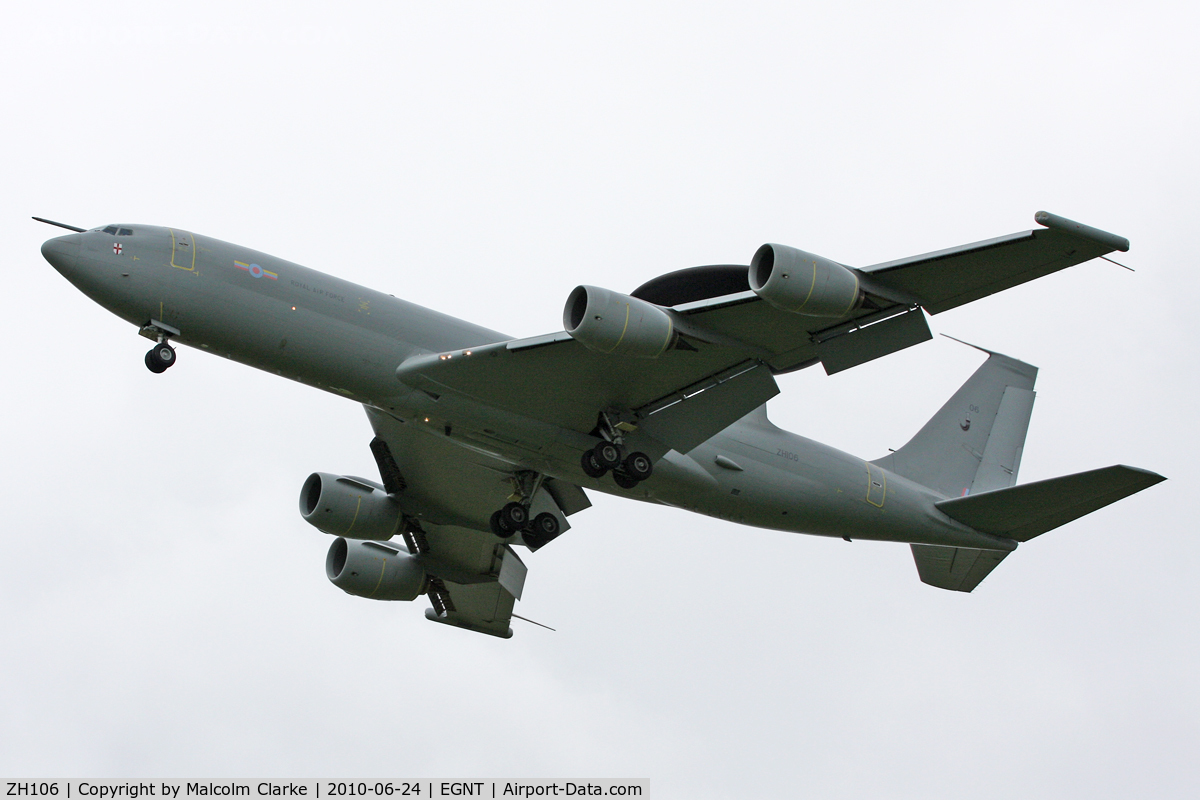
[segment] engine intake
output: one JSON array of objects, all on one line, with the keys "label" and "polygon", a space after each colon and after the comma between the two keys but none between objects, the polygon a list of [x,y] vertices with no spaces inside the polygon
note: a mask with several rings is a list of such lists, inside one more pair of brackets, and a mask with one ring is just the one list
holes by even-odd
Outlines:
[{"label": "engine intake", "polygon": [[389,546],[339,537],[332,544],[327,554],[326,571],[329,580],[348,594],[378,600],[412,601],[426,590],[426,572],[417,559],[407,553],[397,552]]},{"label": "engine intake", "polygon": [[299,500],[300,511],[305,520],[323,532],[355,539],[386,541],[398,532],[402,519],[398,504],[385,492],[359,479],[322,473],[312,473],[304,483]]},{"label": "engine intake", "polygon": [[570,294],[564,308],[563,319],[564,328],[573,338],[590,349],[601,353],[648,358],[657,358],[674,342],[675,334],[671,317],[662,308],[639,299],[598,287],[581,285]]},{"label": "engine intake", "polygon": [[842,317],[859,306],[863,298],[858,278],[853,271],[833,261],[791,247],[775,244],[763,244],[753,256],[749,273],[750,288],[762,299],[775,307],[788,312],[819,317]]}]

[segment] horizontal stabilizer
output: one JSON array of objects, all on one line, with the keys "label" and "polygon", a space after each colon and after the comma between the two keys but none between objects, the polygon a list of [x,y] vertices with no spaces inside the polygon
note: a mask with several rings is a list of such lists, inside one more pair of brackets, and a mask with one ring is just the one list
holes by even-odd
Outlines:
[{"label": "horizontal stabilizer", "polygon": [[971,549],[928,545],[912,544],[911,547],[921,581],[932,586],[954,591],[970,592],[1008,555],[1009,551]]},{"label": "horizontal stabilizer", "polygon": [[1023,542],[1165,480],[1163,476],[1144,470],[1121,465],[1109,467],[935,503],[935,507],[951,518],[977,530]]}]

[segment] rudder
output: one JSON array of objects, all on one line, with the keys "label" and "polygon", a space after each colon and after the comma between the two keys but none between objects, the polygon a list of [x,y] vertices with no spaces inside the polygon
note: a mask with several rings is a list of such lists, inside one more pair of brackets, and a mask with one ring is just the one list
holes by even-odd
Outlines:
[{"label": "rudder", "polygon": [[998,353],[985,350],[990,356],[911,440],[898,450],[872,463],[935,490],[948,498],[1005,488],[1015,484],[1035,395],[1036,367]]}]

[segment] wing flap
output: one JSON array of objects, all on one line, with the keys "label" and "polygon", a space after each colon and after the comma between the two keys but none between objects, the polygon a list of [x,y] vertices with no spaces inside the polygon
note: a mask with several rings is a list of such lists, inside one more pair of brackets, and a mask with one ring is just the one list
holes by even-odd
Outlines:
[{"label": "wing flap", "polygon": [[655,411],[640,425],[641,431],[680,453],[686,453],[760,406],[780,391],[769,369],[760,363],[753,362],[740,372],[692,394],[681,393],[669,404]]},{"label": "wing flap", "polygon": [[510,626],[515,598],[498,583],[460,585],[447,581],[445,585],[452,602],[452,609],[449,604],[441,614],[434,608],[426,609],[425,616],[431,621],[503,638],[511,638],[513,634]]},{"label": "wing flap", "polygon": [[931,339],[932,335],[923,313],[917,308],[865,327],[853,329],[845,334],[822,341],[818,349],[819,357],[827,374],[831,375]]}]

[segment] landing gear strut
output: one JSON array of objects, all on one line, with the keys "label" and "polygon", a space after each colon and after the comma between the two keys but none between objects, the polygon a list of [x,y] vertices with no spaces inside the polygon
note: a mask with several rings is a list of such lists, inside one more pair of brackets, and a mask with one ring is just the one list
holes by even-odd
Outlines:
[{"label": "landing gear strut", "polygon": [[[561,531],[561,524],[556,516],[549,512],[542,512],[519,527],[514,527],[508,520],[505,509],[495,511],[491,518],[490,523],[492,532],[502,539],[506,539],[515,534],[519,533],[524,543],[532,550],[536,550],[558,536]],[[519,506],[524,514],[528,512],[523,507]]]},{"label": "landing gear strut", "polygon": [[531,472],[523,472],[514,476],[515,490],[514,497],[524,497],[522,501],[513,500],[492,514],[490,520],[491,532],[504,540],[519,533],[523,542],[532,550],[537,550],[558,536],[562,531],[562,525],[558,517],[553,513],[544,511],[531,517],[529,502],[537,493],[545,477]]},{"label": "landing gear strut", "polygon": [[632,489],[640,482],[650,477],[653,471],[653,462],[647,454],[637,451],[626,454],[621,429],[611,423],[606,412],[601,412],[597,430],[604,439],[582,454],[580,463],[582,471],[589,477],[598,479],[611,470],[613,475],[614,482],[623,489]]}]

